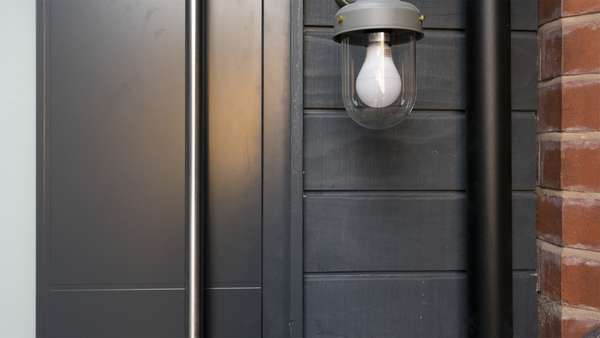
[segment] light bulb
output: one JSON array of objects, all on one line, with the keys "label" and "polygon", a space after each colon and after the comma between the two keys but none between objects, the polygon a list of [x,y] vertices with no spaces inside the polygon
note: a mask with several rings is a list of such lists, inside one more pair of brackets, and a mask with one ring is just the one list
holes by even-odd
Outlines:
[{"label": "light bulb", "polygon": [[369,34],[369,43],[367,48],[366,57],[356,81],[356,90],[359,97],[367,106],[374,108],[381,108],[389,106],[397,100],[401,92],[402,84],[402,80],[393,60],[389,43],[389,33],[379,32]]}]

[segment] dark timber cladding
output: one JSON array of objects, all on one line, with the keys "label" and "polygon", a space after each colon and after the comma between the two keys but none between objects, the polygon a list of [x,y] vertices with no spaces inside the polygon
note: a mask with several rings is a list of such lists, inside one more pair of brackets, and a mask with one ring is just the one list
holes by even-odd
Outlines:
[{"label": "dark timber cladding", "polygon": [[[397,337],[399,332],[408,337],[454,337],[467,335],[469,319],[467,268],[468,264],[467,169],[467,106],[472,93],[467,76],[475,70],[467,60],[467,0],[414,0],[426,17],[426,37],[417,46],[418,97],[415,112],[409,120],[390,130],[373,131],[358,127],[345,114],[341,101],[338,47],[331,39],[332,23],[337,6],[333,0],[293,1],[292,22],[292,199],[303,198],[292,209],[291,276],[304,275],[304,287],[292,289],[291,310],[295,333],[309,337]],[[536,337],[535,248],[535,191],[536,169],[535,113],[537,102],[536,0],[512,0],[511,66],[512,101],[504,113],[512,117],[512,214],[512,252],[514,268],[512,278],[515,337]],[[294,191],[296,180],[302,180],[303,189]]]},{"label": "dark timber cladding", "polygon": [[467,18],[468,63],[470,67],[467,124],[467,174],[467,186],[469,247],[470,334],[474,337],[509,337],[513,335],[512,320],[511,241],[511,155],[510,88],[510,31],[509,2],[505,0],[469,0]]}]

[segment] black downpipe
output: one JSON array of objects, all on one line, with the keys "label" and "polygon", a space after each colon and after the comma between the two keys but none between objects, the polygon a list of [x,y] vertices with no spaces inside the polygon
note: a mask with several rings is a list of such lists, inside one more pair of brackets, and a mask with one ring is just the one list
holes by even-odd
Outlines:
[{"label": "black downpipe", "polygon": [[468,65],[469,69],[468,84],[467,135],[468,176],[467,185],[469,240],[469,296],[470,304],[469,331],[471,337],[484,337],[489,338],[513,336],[512,317],[512,250],[511,151],[510,6],[510,0],[468,0],[467,23]]}]

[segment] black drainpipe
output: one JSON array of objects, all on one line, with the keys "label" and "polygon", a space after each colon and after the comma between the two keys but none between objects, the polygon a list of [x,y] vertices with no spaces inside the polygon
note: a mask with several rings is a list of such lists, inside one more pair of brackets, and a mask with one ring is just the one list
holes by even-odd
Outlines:
[{"label": "black drainpipe", "polygon": [[470,301],[469,332],[471,337],[512,337],[512,249],[511,156],[510,27],[510,0],[468,0],[467,18],[468,70],[467,142],[468,170],[467,189],[469,245],[469,297]]}]

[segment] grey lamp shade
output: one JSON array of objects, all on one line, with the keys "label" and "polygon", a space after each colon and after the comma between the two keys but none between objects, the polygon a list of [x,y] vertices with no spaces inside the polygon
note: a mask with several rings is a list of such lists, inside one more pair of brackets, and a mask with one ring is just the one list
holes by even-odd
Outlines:
[{"label": "grey lamp shade", "polygon": [[408,33],[413,32],[418,40],[423,37],[423,20],[424,18],[418,8],[407,2],[399,0],[356,0],[350,4],[341,8],[336,14],[335,21],[335,29],[334,40],[339,43],[344,36],[360,34],[365,31],[405,31]]}]

